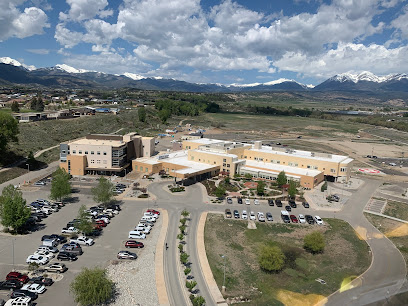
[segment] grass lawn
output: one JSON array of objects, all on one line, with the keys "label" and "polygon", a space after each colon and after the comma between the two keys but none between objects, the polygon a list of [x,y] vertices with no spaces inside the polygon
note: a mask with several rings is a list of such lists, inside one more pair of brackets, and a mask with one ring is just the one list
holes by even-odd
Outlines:
[{"label": "grass lawn", "polygon": [[388,201],[386,207],[384,211],[384,214],[389,216],[408,221],[408,204],[400,202],[394,201]]},{"label": "grass lawn", "polygon": [[[223,260],[220,255],[226,255],[226,297],[233,297],[242,296],[251,300],[250,305],[277,305],[294,303],[313,304],[340,288],[343,281],[348,278],[350,279],[364,272],[368,267],[371,261],[367,244],[363,241],[359,240],[353,229],[346,222],[336,219],[325,219],[327,225],[322,227],[292,224],[288,225],[280,224],[257,223],[257,230],[247,229],[247,221],[227,220],[221,215],[209,213],[205,227],[205,240],[207,256],[217,284],[221,288],[223,280]],[[268,273],[261,270],[257,261],[257,250],[263,244],[279,246],[286,255],[286,263],[284,269],[279,273]],[[326,245],[324,253],[315,255],[310,254],[303,249],[303,236],[316,230],[321,231],[325,237]],[[327,284],[323,285],[314,280],[318,278],[325,280]]]}]

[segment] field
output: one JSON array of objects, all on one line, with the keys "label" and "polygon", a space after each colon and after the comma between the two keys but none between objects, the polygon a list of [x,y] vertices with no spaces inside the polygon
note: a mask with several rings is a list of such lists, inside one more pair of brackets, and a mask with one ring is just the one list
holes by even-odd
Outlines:
[{"label": "field", "polygon": [[[335,219],[324,220],[329,224],[323,227],[276,224],[257,224],[257,229],[247,229],[247,221],[226,220],[222,215],[208,214],[205,230],[205,240],[207,255],[215,279],[220,289],[223,282],[223,260],[221,255],[226,255],[226,297],[234,297],[241,296],[250,300],[249,305],[272,305],[291,304],[312,305],[338,289],[341,285],[362,273],[368,268],[371,260],[366,243],[358,239],[353,229],[345,222]],[[286,255],[286,263],[284,269],[279,273],[267,273],[260,269],[257,260],[257,251],[260,245],[278,245]],[[303,249],[303,236],[316,230],[321,231],[324,235],[326,243],[325,251],[321,254],[312,255]],[[323,285],[315,280],[319,278],[325,280],[327,284]]]},{"label": "field", "polygon": [[389,200],[385,209],[384,214],[389,216],[408,221],[408,204]]}]

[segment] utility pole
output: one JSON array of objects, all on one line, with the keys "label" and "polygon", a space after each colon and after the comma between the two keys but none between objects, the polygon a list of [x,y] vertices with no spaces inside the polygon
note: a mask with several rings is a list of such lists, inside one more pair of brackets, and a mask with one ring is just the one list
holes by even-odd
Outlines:
[{"label": "utility pole", "polygon": [[26,163],[26,164],[28,167],[28,182],[30,182],[30,167],[29,163]]},{"label": "utility pole", "polygon": [[15,266],[14,253],[14,240],[16,239],[12,238],[12,251],[13,265],[13,272],[15,270]]},{"label": "utility pole", "polygon": [[222,293],[225,294],[226,289],[225,285],[226,269],[226,255],[221,255],[221,256],[224,260],[224,273],[223,280]]}]

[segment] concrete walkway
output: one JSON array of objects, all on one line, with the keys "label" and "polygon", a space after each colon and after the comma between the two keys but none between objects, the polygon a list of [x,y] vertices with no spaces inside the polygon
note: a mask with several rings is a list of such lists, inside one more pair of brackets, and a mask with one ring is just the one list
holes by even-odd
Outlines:
[{"label": "concrete walkway", "polygon": [[155,260],[156,287],[159,300],[159,305],[170,305],[168,297],[167,290],[165,283],[164,272],[164,261],[163,252],[165,247],[165,243],[166,235],[168,227],[168,215],[167,210],[159,209],[161,213],[160,217],[162,218],[162,226],[156,247]]}]

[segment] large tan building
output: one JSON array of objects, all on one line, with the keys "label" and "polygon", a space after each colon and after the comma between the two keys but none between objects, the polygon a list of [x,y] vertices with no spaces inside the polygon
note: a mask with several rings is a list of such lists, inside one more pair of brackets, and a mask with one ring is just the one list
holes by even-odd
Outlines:
[{"label": "large tan building", "polygon": [[[238,174],[249,174],[255,177],[274,181],[281,171],[285,171],[288,178],[297,181],[303,188],[312,188],[325,179],[334,180],[340,177],[349,178],[353,159],[346,156],[296,150],[278,147],[263,146],[260,141],[250,144],[202,138],[200,139],[183,141],[183,151],[179,151],[179,156],[183,155],[183,159],[176,160],[168,154],[157,157],[139,159],[133,160],[133,169],[140,172],[151,173],[156,173],[162,170],[175,177],[182,179],[189,178],[202,178],[202,171],[197,172],[201,177],[195,177],[194,167],[188,166],[187,163],[204,164],[212,168],[206,173],[215,174],[220,172],[231,175]],[[182,171],[182,169],[189,169],[189,171]]]},{"label": "large tan building", "polygon": [[100,175],[123,174],[128,169],[131,164],[131,160],[145,156],[149,157],[153,155],[155,150],[155,140],[151,137],[143,137],[134,133],[130,133],[125,135],[107,135],[97,134],[89,135],[84,138],[69,142],[60,144],[60,167],[65,169],[69,174],[76,175],[95,174]]}]

